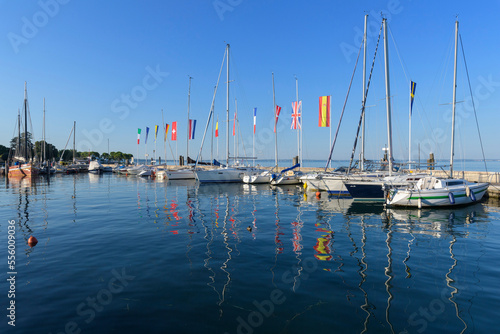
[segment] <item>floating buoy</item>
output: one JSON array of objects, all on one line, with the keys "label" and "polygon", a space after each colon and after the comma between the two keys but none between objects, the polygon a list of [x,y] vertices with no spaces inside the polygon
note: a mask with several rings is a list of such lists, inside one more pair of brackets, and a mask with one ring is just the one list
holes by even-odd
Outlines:
[{"label": "floating buoy", "polygon": [[455,204],[455,200],[454,196],[452,192],[451,191],[448,195],[450,204]]},{"label": "floating buoy", "polygon": [[322,192],[318,191],[316,193],[316,198],[319,198],[317,199],[321,198],[321,193]]},{"label": "floating buoy", "polygon": [[30,237],[28,240],[28,244],[30,247],[34,247],[38,242],[38,241],[35,237],[31,236]]},{"label": "floating buoy", "polygon": [[422,200],[420,196],[418,199],[418,204],[417,202],[418,208],[419,209],[423,208],[422,207]]},{"label": "floating buoy", "polygon": [[251,226],[248,226],[247,229],[248,231],[252,231],[252,230]]}]

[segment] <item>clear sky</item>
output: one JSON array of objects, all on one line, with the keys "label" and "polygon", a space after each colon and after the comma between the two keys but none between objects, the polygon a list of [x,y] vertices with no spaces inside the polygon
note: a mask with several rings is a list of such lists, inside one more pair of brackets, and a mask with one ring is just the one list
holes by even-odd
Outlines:
[{"label": "clear sky", "polygon": [[[245,0],[123,1],[65,0],[14,1],[0,0],[0,143],[7,146],[14,134],[18,107],[22,108],[24,81],[28,86],[28,97],[35,139],[40,140],[42,135],[43,98],[46,99],[46,140],[60,149],[64,148],[74,122],[77,121],[77,149],[105,152],[109,150],[137,154],[137,128],[143,128],[139,156],[144,158],[144,128],[162,124],[162,109],[165,123],[178,122],[177,153],[186,155],[188,76],[192,76],[190,117],[197,120],[196,138],[190,141],[190,156],[195,157],[199,150],[226,44],[230,42],[230,111],[232,120],[237,98],[239,124],[247,155],[252,153],[253,108],[257,108],[257,154],[259,158],[274,158],[272,72],[275,78],[276,103],[283,108],[279,120],[278,143],[280,159],[290,158],[297,153],[296,131],[290,130],[292,100],[296,98],[296,76],[303,107],[303,159],[326,159],[329,152],[330,129],[318,127],[318,97],[324,95],[332,95],[332,138],[336,129],[361,41],[364,15],[369,14],[367,71],[371,66],[383,12],[388,19],[394,155],[397,160],[408,160],[409,80],[417,82],[412,124],[412,158],[426,159],[431,151],[440,159],[449,159],[450,151],[454,29],[457,14],[486,158],[499,158],[498,137],[500,90],[498,15],[500,11],[500,1],[415,1],[397,0],[375,1],[253,1]],[[373,72],[367,103],[366,154],[368,158],[380,159],[387,141],[383,49],[381,41]],[[459,46],[456,158],[482,158],[462,52]],[[362,91],[362,63],[360,58],[334,154],[334,159],[349,159],[360,114]],[[215,113],[219,120],[219,158],[225,157],[226,81],[224,74],[215,102]],[[203,159],[210,159],[210,138],[206,138]],[[163,139],[158,138],[157,155],[164,157]],[[150,134],[147,150],[151,156],[155,138]],[[174,154],[177,143],[170,142]],[[229,149],[234,152],[232,135]],[[172,158],[167,145],[167,158]],[[239,155],[245,154],[241,145]]]}]

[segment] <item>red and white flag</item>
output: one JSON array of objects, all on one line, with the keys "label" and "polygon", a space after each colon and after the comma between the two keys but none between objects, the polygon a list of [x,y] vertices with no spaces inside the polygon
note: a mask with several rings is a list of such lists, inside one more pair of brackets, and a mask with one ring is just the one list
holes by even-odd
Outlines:
[{"label": "red and white flag", "polygon": [[276,128],[278,120],[279,115],[281,110],[281,106],[280,108],[277,104],[276,106],[275,117],[274,131],[276,134]]}]

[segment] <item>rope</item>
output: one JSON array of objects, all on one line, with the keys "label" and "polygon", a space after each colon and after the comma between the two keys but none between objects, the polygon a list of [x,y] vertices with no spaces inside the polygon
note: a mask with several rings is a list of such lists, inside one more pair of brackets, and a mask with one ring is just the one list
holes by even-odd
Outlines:
[{"label": "rope", "polygon": [[485,167],[485,171],[488,172],[486,162],[484,151],[481,134],[479,130],[479,127],[477,115],[473,96],[472,91],[468,69],[466,60],[465,55],[461,34],[459,34],[460,39],[460,43],[464,59],[464,63],[467,77],[468,81],[470,94],[471,96],[471,100],[474,112],[475,119],[478,132],[483,159],[483,160]]},{"label": "rope", "polygon": [[[360,119],[358,125],[357,133],[355,139],[354,145],[352,153],[350,160],[348,171],[347,173],[350,173],[351,168],[354,157],[355,152],[358,138],[360,129],[364,116],[366,104],[366,97],[363,102],[362,107]],[[374,56],[368,80],[367,85],[365,92],[365,98],[368,94],[368,91],[370,86],[371,80],[377,53],[383,26],[384,25],[381,25],[378,38]]]}]

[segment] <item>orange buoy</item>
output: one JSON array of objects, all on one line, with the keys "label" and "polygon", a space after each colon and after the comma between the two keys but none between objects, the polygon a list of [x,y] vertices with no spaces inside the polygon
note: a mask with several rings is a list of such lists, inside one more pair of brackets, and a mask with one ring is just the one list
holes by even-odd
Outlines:
[{"label": "orange buoy", "polygon": [[38,242],[38,241],[35,237],[31,236],[30,237],[28,240],[28,244],[30,247],[34,247]]},{"label": "orange buoy", "polygon": [[321,198],[321,192],[317,191],[316,194],[316,198]]}]

